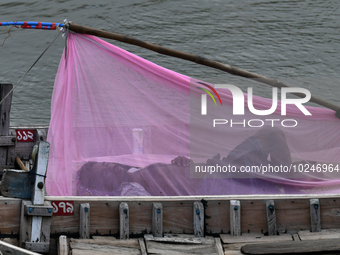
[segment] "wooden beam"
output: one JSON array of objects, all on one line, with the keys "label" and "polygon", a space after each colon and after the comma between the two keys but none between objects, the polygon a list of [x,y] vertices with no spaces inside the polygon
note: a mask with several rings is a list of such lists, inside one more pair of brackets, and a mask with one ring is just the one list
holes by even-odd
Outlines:
[{"label": "wooden beam", "polygon": [[266,215],[267,223],[268,235],[277,235],[276,224],[276,220],[275,207],[274,200],[267,200],[266,203]]},{"label": "wooden beam", "polygon": [[200,202],[194,202],[193,207],[193,217],[194,235],[197,237],[203,237],[204,235],[204,207],[202,203]]},{"label": "wooden beam", "polygon": [[230,203],[230,230],[231,236],[240,236],[241,234],[241,205],[240,201],[236,200],[231,200]]},{"label": "wooden beam", "polygon": [[129,239],[129,207],[127,203],[123,202],[119,205],[120,224],[120,239]]},{"label": "wooden beam", "polygon": [[154,202],[187,201],[198,201],[202,200],[209,201],[218,201],[241,200],[252,200],[256,201],[269,200],[271,199],[276,200],[278,199],[283,200],[304,200],[308,199],[319,198],[340,199],[340,194],[336,194],[332,195],[328,194],[279,194],[275,195],[227,195],[205,196],[137,196],[123,196],[114,197],[102,196],[47,196],[45,200],[54,201],[63,201],[67,200],[78,201],[89,201],[87,202],[96,201],[101,202],[99,201],[132,202]]},{"label": "wooden beam", "polygon": [[85,203],[80,205],[80,215],[79,220],[80,218],[79,228],[79,232],[80,238],[86,239],[90,238],[90,205],[89,203]]},{"label": "wooden beam", "polygon": [[147,253],[145,243],[143,238],[139,238],[138,240],[140,247],[141,251],[141,255],[147,255]]},{"label": "wooden beam", "polygon": [[320,210],[320,204],[319,199],[310,199],[310,212],[311,228],[311,232],[319,232],[321,231],[321,227]]},{"label": "wooden beam", "polygon": [[47,216],[51,217],[53,214],[53,207],[51,206],[41,206],[29,205],[25,205],[24,207],[24,211],[25,215],[34,216]]},{"label": "wooden beam", "polygon": [[[14,93],[11,93],[11,95],[7,97],[0,107],[0,136],[7,136],[9,135],[10,113],[12,98],[12,94]],[[12,157],[10,161],[13,161],[13,162],[6,162],[10,160],[8,160],[8,148],[6,147],[0,147],[0,164],[1,166],[14,164],[14,152],[11,156]],[[11,84],[0,84],[0,101],[8,94],[13,87],[13,85]]]},{"label": "wooden beam", "polygon": [[273,243],[251,244],[247,244],[241,248],[242,253],[247,254],[294,254],[299,253],[299,254],[303,253],[312,254],[319,252],[318,254],[328,254],[325,252],[339,252],[340,248],[339,243],[339,239],[328,239],[326,240],[315,240],[295,242],[279,242]]},{"label": "wooden beam", "polygon": [[68,255],[68,251],[67,238],[65,235],[61,235],[59,238],[58,253],[58,255]]},{"label": "wooden beam", "polygon": [[0,147],[16,146],[14,145],[16,145],[16,137],[14,136],[0,136]]},{"label": "wooden beam", "polygon": [[152,230],[153,236],[158,237],[162,237],[163,235],[163,207],[161,203],[153,203],[152,206]]},{"label": "wooden beam", "polygon": [[[36,158],[36,162],[35,167],[32,171],[33,174],[35,174],[34,179],[35,179],[34,184],[32,190],[32,196],[31,200],[33,205],[44,205],[45,191],[45,177],[47,169],[47,165],[49,156],[49,148],[50,146],[48,142],[40,142],[39,145],[38,152]],[[42,220],[42,216],[32,216],[32,224],[31,243],[36,243],[40,242],[41,240]],[[34,245],[30,247],[38,247],[34,244]]]},{"label": "wooden beam", "polygon": [[23,249],[8,243],[1,241],[0,242],[0,254],[7,255],[39,255],[39,253],[37,253]]},{"label": "wooden beam", "polygon": [[221,241],[221,239],[219,238],[215,238],[215,244],[217,251],[218,255],[224,255],[223,247]]}]

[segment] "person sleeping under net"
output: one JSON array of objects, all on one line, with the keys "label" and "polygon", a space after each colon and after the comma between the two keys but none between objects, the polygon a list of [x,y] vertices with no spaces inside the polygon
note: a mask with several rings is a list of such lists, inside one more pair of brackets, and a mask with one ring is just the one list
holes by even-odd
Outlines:
[{"label": "person sleeping under net", "polygon": [[[163,164],[157,163],[138,170],[131,171],[131,166],[121,165],[109,162],[87,162],[78,172],[77,177],[78,181],[77,188],[78,195],[122,195],[120,187],[124,184],[129,183],[137,183],[143,187],[148,194],[155,195],[191,195],[195,194],[200,195],[209,194],[211,187],[217,184],[208,179],[195,179],[190,176],[190,164],[196,165],[191,160],[183,156],[179,156],[171,161],[171,164]],[[269,127],[261,129],[234,148],[227,156],[221,159],[219,154],[207,160],[207,165],[225,164],[229,164],[237,166],[255,166],[263,164],[280,165],[288,165],[292,163],[290,152],[283,131],[277,128]]]}]

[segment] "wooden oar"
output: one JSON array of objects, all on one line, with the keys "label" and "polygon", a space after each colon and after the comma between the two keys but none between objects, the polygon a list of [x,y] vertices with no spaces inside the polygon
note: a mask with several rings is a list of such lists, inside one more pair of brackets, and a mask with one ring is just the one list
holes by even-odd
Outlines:
[{"label": "wooden oar", "polygon": [[[93,35],[99,37],[120,41],[125,43],[134,45],[154,51],[161,54],[170,56],[190,61],[199,64],[207,66],[227,72],[231,74],[251,79],[271,86],[280,88],[289,86],[275,79],[270,78],[260,75],[228,65],[204,58],[200,56],[186,53],[157,45],[144,41],[128,36],[109,32],[88,27],[72,23],[69,23],[69,30],[79,33]],[[340,107],[324,100],[316,97],[312,95],[310,101],[335,111],[338,118],[340,118]],[[304,97],[304,95],[299,93],[290,93],[300,97]]]}]

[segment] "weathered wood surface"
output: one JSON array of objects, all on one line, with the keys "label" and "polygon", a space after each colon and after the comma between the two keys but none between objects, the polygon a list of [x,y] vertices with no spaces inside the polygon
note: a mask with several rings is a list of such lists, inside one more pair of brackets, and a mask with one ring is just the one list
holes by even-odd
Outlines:
[{"label": "weathered wood surface", "polygon": [[[46,216],[42,217],[40,232],[38,234],[39,238],[34,242],[32,242],[32,228],[35,226],[32,226],[33,217],[24,212],[29,210],[30,207],[32,207],[32,202],[27,200],[22,200],[21,210],[20,231],[20,236],[19,245],[22,247],[29,247],[29,248],[37,246],[36,242],[37,243],[41,242],[39,249],[43,248],[42,252],[43,251],[48,251],[49,247],[45,245],[48,244],[50,240],[50,236],[51,218],[50,216]],[[51,201],[45,201],[43,207],[46,210],[51,207]]]},{"label": "weathered wood surface", "polygon": [[59,238],[58,249],[58,255],[68,255],[68,250],[67,237],[65,235],[61,235]]},{"label": "weathered wood surface", "polygon": [[[11,95],[7,97],[7,99],[0,106],[0,136],[7,136],[9,135],[10,113],[12,98],[12,92]],[[14,158],[15,158],[13,153],[8,154],[8,149],[10,149],[6,146],[4,147],[0,147],[0,166],[13,165],[14,165]],[[13,85],[11,84],[0,84],[0,101],[6,96],[13,87]]]},{"label": "weathered wood surface", "polygon": [[221,238],[223,242],[223,247],[226,255],[227,254],[234,254],[231,252],[236,252],[236,254],[240,254],[241,247],[247,244],[265,243],[293,241],[292,237],[293,236],[289,234],[285,234],[273,236],[265,236],[264,234],[260,233],[243,233],[242,236],[221,235]]},{"label": "weathered wood surface", "polygon": [[53,207],[52,207],[50,202],[47,201],[44,203],[48,202],[48,205],[41,206],[40,204],[39,206],[33,205],[25,205],[24,207],[24,211],[25,215],[34,216],[47,216],[51,217],[53,214]]},{"label": "weathered wood surface", "polygon": [[153,254],[161,255],[172,254],[184,254],[188,255],[199,254],[204,255],[209,254],[214,255],[218,255],[216,248],[214,245],[199,245],[177,244],[169,244],[158,242],[151,242],[147,241],[146,244],[148,253]]},{"label": "weathered wood surface", "polygon": [[25,212],[25,206],[28,206],[32,204],[32,202],[27,200],[22,200],[21,203],[21,209],[20,226],[19,245],[21,247],[25,247],[25,243],[28,242],[30,242],[31,238],[31,231],[32,221],[32,217],[30,216],[25,215],[24,210]]},{"label": "weathered wood surface", "polygon": [[223,249],[222,242],[221,244],[221,239],[219,238],[215,238],[215,244],[218,255],[222,255],[224,254]]},{"label": "weathered wood surface", "polygon": [[109,240],[107,241],[117,240],[115,237],[111,236],[92,236],[92,239],[97,240]]},{"label": "weathered wood surface", "polygon": [[154,237],[151,235],[145,235],[144,237],[146,244],[148,254],[214,254],[218,255],[216,247],[215,239],[211,237],[196,237],[192,235],[170,235],[170,234],[163,237]]},{"label": "weathered wood surface", "polygon": [[293,234],[292,237],[294,241],[301,241],[301,240],[298,234]]},{"label": "weathered wood surface", "polygon": [[38,141],[46,141],[47,139],[48,126],[30,125],[32,126],[11,127],[9,129],[9,136],[14,137],[16,137],[16,130],[25,130],[29,129],[36,130],[35,135],[35,141],[33,142],[16,142],[15,149],[14,147],[12,152],[11,150],[11,156],[13,155],[15,161],[15,157],[18,157],[24,161],[27,161],[32,158],[32,153],[33,147],[36,143]]},{"label": "weathered wood surface", "polygon": [[320,210],[320,204],[319,199],[310,199],[310,213],[311,227],[311,231],[314,232],[319,232],[321,231],[321,227]]},{"label": "weathered wood surface", "polygon": [[127,203],[123,202],[119,205],[120,223],[120,239],[129,239],[129,207]]},{"label": "weathered wood surface", "polygon": [[130,248],[139,249],[140,247],[138,240],[138,239],[119,240],[115,239],[117,240],[101,239],[73,239],[72,237],[71,242],[73,243],[92,244],[104,245],[108,245],[112,246]]},{"label": "weathered wood surface", "polygon": [[140,247],[141,251],[141,255],[147,255],[147,253],[145,243],[143,238],[139,238],[138,240]]},{"label": "weathered wood surface", "polygon": [[266,209],[267,227],[268,235],[276,235],[277,233],[276,226],[276,222],[275,205],[274,200],[269,200],[267,201],[266,202]]},{"label": "weathered wood surface", "polygon": [[333,239],[337,238],[340,239],[340,229],[331,229],[327,230],[321,230],[321,232],[310,232],[309,230],[299,231],[298,234],[301,241],[312,240],[318,240]]},{"label": "weathered wood surface", "polygon": [[0,136],[0,147],[2,147],[15,146],[16,144],[15,139],[17,138],[14,136]]},{"label": "weathered wood surface", "polygon": [[204,235],[204,208],[203,203],[199,202],[194,202],[193,207],[193,216],[194,222],[193,220],[194,231],[194,235],[197,237],[203,237]]},{"label": "weathered wood surface", "polygon": [[[228,233],[230,230],[230,207],[228,198],[242,198],[238,196],[214,197],[210,196],[204,197],[117,197],[56,197],[48,196],[44,199],[51,201],[58,201],[73,200],[75,204],[75,209],[74,216],[56,217],[52,217],[52,233],[79,233],[79,204],[88,202],[91,206],[91,224],[90,231],[91,235],[108,235],[119,234],[119,206],[120,202],[125,202],[129,204],[130,224],[130,233],[135,234],[150,233],[152,224],[152,203],[156,201],[162,201],[164,214],[163,229],[163,233],[184,233],[193,234],[193,223],[192,202],[203,199],[206,201],[205,210],[205,228],[206,234],[213,234]],[[241,219],[242,223],[241,229],[242,233],[267,231],[265,200],[275,199],[275,208],[277,227],[278,233],[296,233],[297,231],[310,229],[310,208],[309,199],[315,197],[315,195],[287,195],[287,199],[281,195],[263,196],[255,197],[250,195],[248,200],[246,195],[242,197],[246,200],[240,200],[242,211]],[[332,196],[320,195],[320,199],[321,213],[321,220],[323,229],[340,228],[340,200],[337,195]]]},{"label": "weathered wood surface", "polygon": [[80,238],[84,238],[86,239],[90,238],[90,205],[89,203],[85,203],[80,205],[79,229],[79,232]]},{"label": "weathered wood surface", "polygon": [[147,234],[143,236],[146,241],[152,241],[156,242],[169,243],[188,244],[213,244],[214,242],[215,241],[211,238],[197,237],[193,235],[179,234],[180,235],[169,234],[165,234],[164,237],[154,237],[153,235]]},{"label": "weathered wood surface", "polygon": [[244,254],[278,254],[301,253],[323,252],[336,251],[340,251],[340,244],[339,239],[328,239],[326,240],[312,240],[296,242],[281,242],[271,243],[253,244],[249,244],[242,247],[241,250]]},{"label": "weathered wood surface", "polygon": [[153,203],[152,206],[152,232],[155,237],[162,237],[163,235],[163,207],[161,203]]},{"label": "weathered wood surface", "polygon": [[241,205],[240,201],[236,200],[231,200],[230,203],[230,234],[233,236],[240,236],[241,234]]},{"label": "weathered wood surface", "polygon": [[274,235],[270,236],[265,236],[264,234],[258,233],[242,233],[242,235],[240,236],[234,236],[227,234],[221,234],[220,237],[222,240],[224,244],[241,243],[247,243],[266,242],[276,242],[289,241],[293,241],[292,236],[289,234]]},{"label": "weathered wood surface", "polygon": [[24,249],[13,245],[3,241],[0,241],[0,250],[1,254],[5,255],[39,255],[39,253],[37,253],[30,251]]},{"label": "weathered wood surface", "polygon": [[[36,160],[35,166],[32,171],[33,175],[35,173],[32,190],[32,195],[31,199],[32,205],[44,205],[45,193],[45,177],[47,169],[47,165],[49,156],[49,148],[50,146],[48,142],[40,142],[37,155],[35,160]],[[42,252],[48,252],[49,250],[50,229],[51,223],[51,218],[47,217],[37,216],[32,216],[31,235],[30,242],[25,242],[25,248],[35,251]],[[49,203],[49,206],[51,206],[50,202],[45,201]]]},{"label": "weathered wood surface", "polygon": [[108,255],[108,254],[112,255],[114,254],[121,255],[119,254],[128,255],[140,255],[141,253],[139,247],[138,249],[134,248],[118,247],[109,245],[105,245],[91,244],[86,243],[70,242],[70,246],[72,250],[72,254],[104,254]]}]

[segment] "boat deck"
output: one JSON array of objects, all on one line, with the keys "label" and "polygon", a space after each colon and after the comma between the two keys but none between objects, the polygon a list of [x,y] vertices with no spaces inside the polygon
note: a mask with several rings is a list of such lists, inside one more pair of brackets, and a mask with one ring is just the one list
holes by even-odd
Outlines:
[{"label": "boat deck", "polygon": [[[260,233],[245,233],[240,236],[232,236],[229,234],[222,234],[218,237],[209,236],[203,237],[195,237],[194,235],[180,234],[165,234],[164,237],[154,237],[148,234],[141,238],[136,239],[120,240],[112,236],[94,236],[90,239],[66,239],[66,236],[60,237],[59,248],[60,255],[65,255],[69,254],[76,255],[83,255],[98,254],[96,255],[120,254],[133,255],[138,254],[142,255],[151,254],[201,254],[224,255],[251,254],[278,254],[305,253],[312,252],[315,254],[326,254],[329,252],[339,250],[339,245],[337,245],[340,235],[340,229],[333,229],[329,230],[324,230],[320,232],[300,231],[296,234],[284,234],[273,236],[266,236]],[[319,242],[323,245],[315,245]]]}]

